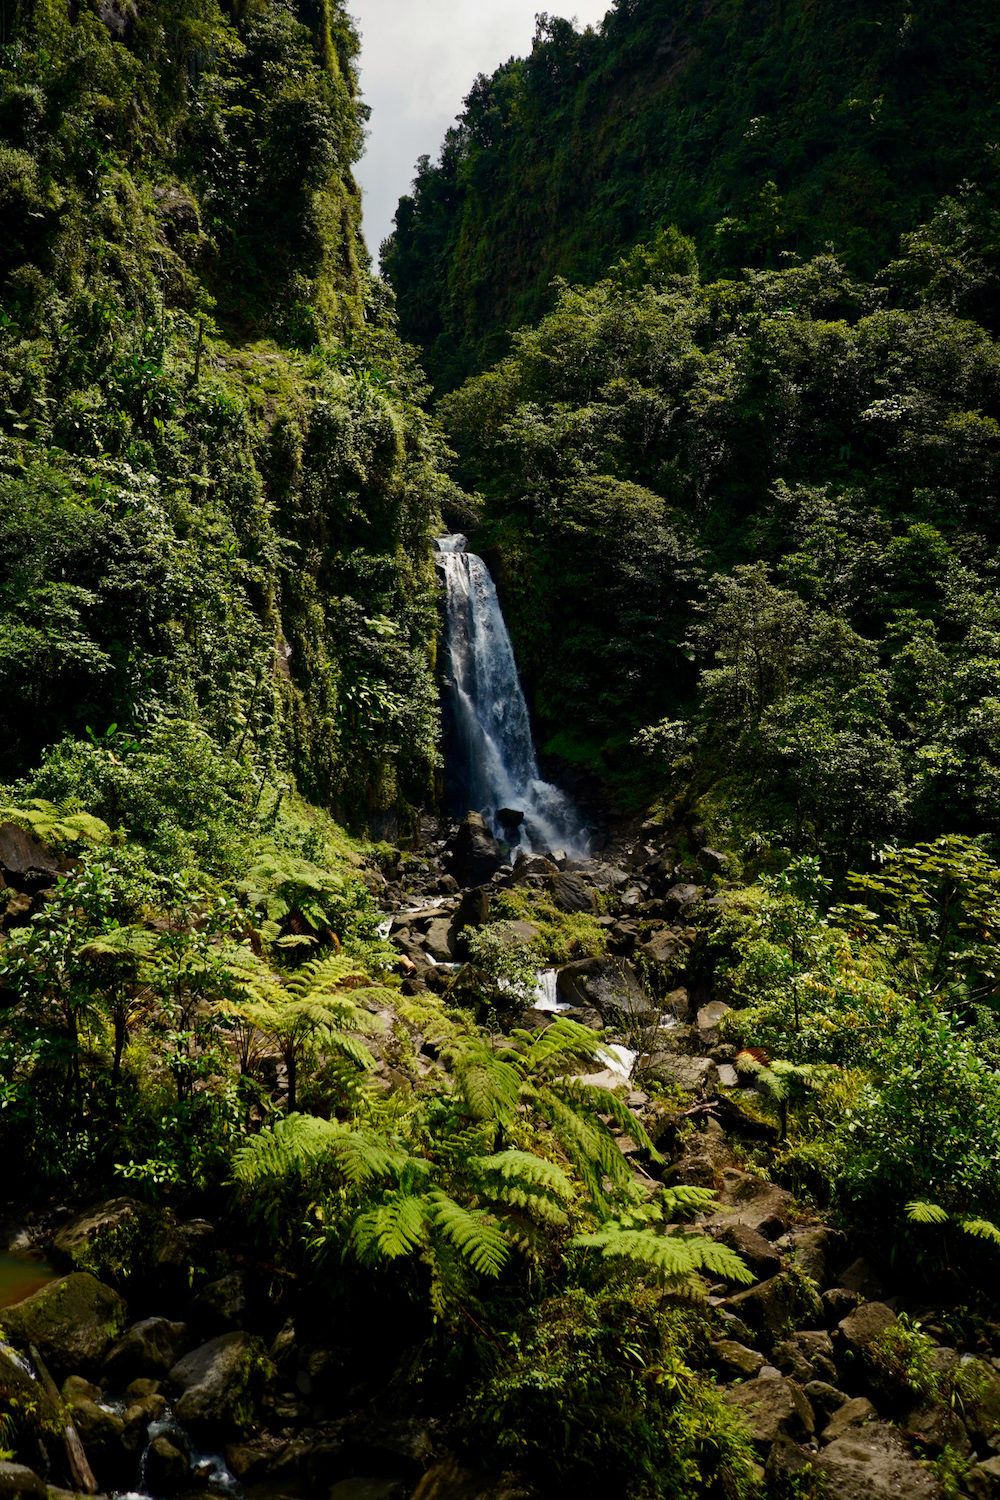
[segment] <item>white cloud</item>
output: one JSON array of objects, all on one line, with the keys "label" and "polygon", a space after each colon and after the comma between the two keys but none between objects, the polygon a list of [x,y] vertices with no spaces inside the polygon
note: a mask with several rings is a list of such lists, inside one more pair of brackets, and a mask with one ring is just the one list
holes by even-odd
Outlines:
[{"label": "white cloud", "polygon": [[349,8],[357,21],[362,39],[360,68],[362,92],[372,110],[366,154],[356,171],[364,192],[365,236],[373,255],[391,228],[398,198],[409,190],[418,156],[427,153],[435,160],[445,135],[478,73],[491,73],[512,55],[523,56],[530,50],[537,10],[577,20],[581,26],[601,22],[611,0],[430,0],[349,0]]}]

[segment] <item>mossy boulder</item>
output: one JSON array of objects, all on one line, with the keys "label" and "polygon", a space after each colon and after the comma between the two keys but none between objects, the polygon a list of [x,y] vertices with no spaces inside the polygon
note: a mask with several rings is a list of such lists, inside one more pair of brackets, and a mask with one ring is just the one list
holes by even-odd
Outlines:
[{"label": "mossy boulder", "polygon": [[62,1424],[61,1415],[55,1403],[50,1400],[39,1383],[30,1374],[26,1365],[15,1352],[0,1341],[0,1410],[11,1412],[24,1430],[58,1432]]},{"label": "mossy boulder", "polygon": [[170,1382],[182,1392],[175,1408],[176,1418],[198,1435],[212,1435],[229,1430],[244,1431],[252,1425],[256,1402],[265,1384],[274,1375],[274,1368],[259,1340],[242,1331],[234,1331],[208,1341],[184,1357],[170,1371]]},{"label": "mossy boulder", "polygon": [[13,1342],[26,1349],[33,1344],[58,1377],[77,1371],[95,1373],[107,1350],[126,1326],[127,1312],[124,1298],[88,1273],[73,1273],[48,1284],[21,1302],[0,1311],[0,1330]]},{"label": "mossy boulder", "polygon": [[70,1220],[56,1235],[51,1245],[51,1255],[56,1265],[63,1269],[90,1273],[118,1287],[124,1286],[130,1277],[144,1267],[148,1252],[153,1214],[147,1206],[132,1198],[122,1197],[90,1206]]},{"label": "mossy boulder", "polygon": [[821,1312],[821,1305],[813,1284],[798,1272],[788,1271],[771,1277],[755,1286],[728,1299],[723,1305],[752,1329],[758,1337],[772,1344],[787,1337],[801,1327],[817,1320]]}]

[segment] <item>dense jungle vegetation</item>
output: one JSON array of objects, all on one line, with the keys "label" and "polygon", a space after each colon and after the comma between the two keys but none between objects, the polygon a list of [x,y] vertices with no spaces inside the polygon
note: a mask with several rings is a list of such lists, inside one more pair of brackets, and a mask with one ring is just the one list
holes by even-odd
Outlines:
[{"label": "dense jungle vegetation", "polygon": [[[367,118],[354,73],[360,41],[341,0],[2,1],[0,13],[0,685],[0,1145],[11,1211],[129,1192],[157,1223],[205,1213],[262,1281],[260,1334],[296,1318],[333,1426],[361,1411],[430,1418],[447,1451],[548,1494],[686,1500],[810,1493],[774,1474],[720,1387],[718,1301],[758,1279],[731,1243],[691,1226],[723,1184],[698,1099],[663,1057],[660,1022],[740,1079],[723,1096],[749,1133],[724,1147],[740,1181],[789,1188],[788,1232],[827,1221],[906,1298],[939,1298],[957,1348],[994,1348],[1000,1209],[1000,653],[996,497],[1000,468],[1000,219],[994,183],[998,23],[985,4],[618,0],[599,33],[541,17],[534,52],[477,81],[437,166],[424,160],[377,277],[361,236],[356,164]],[[448,929],[464,965],[456,981],[412,962],[428,933],[379,935],[386,885],[458,923],[463,899],[439,856],[421,850],[419,813],[436,811],[438,602],[430,544],[440,527],[466,529],[496,575],[547,766],[576,773],[608,816],[581,910],[558,906],[553,883],[496,881],[474,921]],[[935,1365],[927,1336],[902,1322],[855,1363],[895,1421],[920,1400],[961,1412],[980,1448],[933,1450],[933,1493],[953,1500],[994,1429],[972,1426],[989,1368]],[[638,1052],[637,1091],[608,1088],[591,1020],[538,1018],[535,966],[595,960],[634,967],[645,1010],[612,1014],[603,1038]],[[779,1321],[736,1330],[769,1359],[788,1335],[825,1317],[811,1274],[783,1249]],[[0,1343],[0,1454],[36,1462],[36,1435],[9,1396]],[[698,1008],[713,998],[729,1005],[706,1041]]]},{"label": "dense jungle vegetation", "polygon": [[943,0],[854,0],[833,6],[812,0],[616,0],[601,27],[577,31],[569,21],[541,14],[532,52],[476,80],[436,162],[421,158],[411,194],[400,201],[395,231],[383,248],[383,267],[397,293],[403,336],[419,346],[435,387],[447,390],[507,352],[509,329],[531,323],[551,308],[554,277],[591,285],[617,256],[672,223],[694,239],[702,265],[712,278],[750,266],[775,268],[786,251],[807,259],[829,248],[858,276],[870,278],[897,252],[899,236],[930,216],[936,201],[966,180],[996,183],[998,39],[990,0],[950,6]]}]

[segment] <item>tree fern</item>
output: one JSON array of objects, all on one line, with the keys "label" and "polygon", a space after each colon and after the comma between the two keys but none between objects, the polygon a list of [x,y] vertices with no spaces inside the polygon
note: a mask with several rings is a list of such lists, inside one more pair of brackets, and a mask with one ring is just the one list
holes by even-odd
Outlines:
[{"label": "tree fern", "polygon": [[937,1224],[954,1223],[962,1232],[1000,1247],[1000,1228],[991,1221],[981,1217],[966,1215],[952,1215],[938,1205],[924,1200],[914,1200],[906,1205],[906,1213],[910,1222],[924,1224]]},{"label": "tree fern", "polygon": [[353,1225],[350,1238],[353,1249],[361,1263],[370,1265],[393,1260],[412,1253],[427,1244],[429,1200],[423,1195],[417,1196],[398,1190],[384,1198],[380,1203],[358,1215]]},{"label": "tree fern", "polygon": [[751,1284],[755,1278],[745,1264],[734,1252],[705,1236],[677,1229],[664,1234],[648,1226],[630,1227],[612,1219],[594,1233],[578,1235],[570,1244],[573,1248],[598,1250],[603,1259],[620,1259],[630,1262],[644,1272],[653,1274],[662,1286],[675,1286],[688,1281],[698,1273],[706,1271],[732,1282]]},{"label": "tree fern", "polygon": [[464,1208],[440,1189],[429,1193],[430,1214],[434,1224],[456,1248],[478,1274],[493,1277],[499,1276],[509,1257],[510,1246],[501,1229],[483,1211]]}]

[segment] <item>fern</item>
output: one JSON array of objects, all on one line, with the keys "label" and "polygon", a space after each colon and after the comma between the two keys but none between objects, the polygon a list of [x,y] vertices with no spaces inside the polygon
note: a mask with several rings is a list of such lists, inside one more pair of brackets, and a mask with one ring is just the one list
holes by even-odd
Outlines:
[{"label": "fern", "polygon": [[1000,1247],[1000,1228],[991,1221],[980,1217],[958,1215],[954,1217],[937,1204],[922,1200],[914,1200],[906,1205],[906,1214],[910,1222],[924,1224],[942,1224],[953,1222],[962,1232]]},{"label": "fern", "polygon": [[1000,1228],[990,1221],[979,1218],[963,1218],[958,1221],[960,1227],[964,1232],[977,1238],[986,1240],[996,1246],[1000,1246]]},{"label": "fern", "polygon": [[906,1205],[907,1216],[911,1222],[922,1223],[943,1223],[948,1221],[950,1217],[947,1211],[935,1204],[915,1199]]},{"label": "fern", "polygon": [[427,1220],[428,1199],[397,1191],[375,1207],[360,1214],[355,1221],[351,1233],[351,1243],[362,1264],[374,1264],[381,1260],[391,1261],[412,1253],[426,1245],[428,1231]]},{"label": "fern", "polygon": [[664,1286],[676,1285],[688,1281],[699,1272],[707,1271],[728,1281],[750,1285],[754,1279],[753,1274],[734,1252],[705,1236],[678,1230],[665,1234],[648,1227],[626,1227],[617,1221],[610,1221],[594,1233],[579,1235],[570,1242],[573,1248],[599,1250],[603,1259],[622,1259],[653,1275]]},{"label": "fern", "polygon": [[499,1275],[509,1258],[510,1246],[501,1229],[482,1211],[464,1208],[442,1191],[434,1190],[429,1196],[432,1218],[435,1225],[455,1246],[477,1273],[495,1278]]},{"label": "fern", "polygon": [[86,841],[104,844],[111,836],[111,828],[101,820],[80,810],[76,802],[66,801],[58,805],[43,799],[31,799],[25,808],[11,805],[0,807],[0,819],[16,823],[40,839],[54,844]]}]

